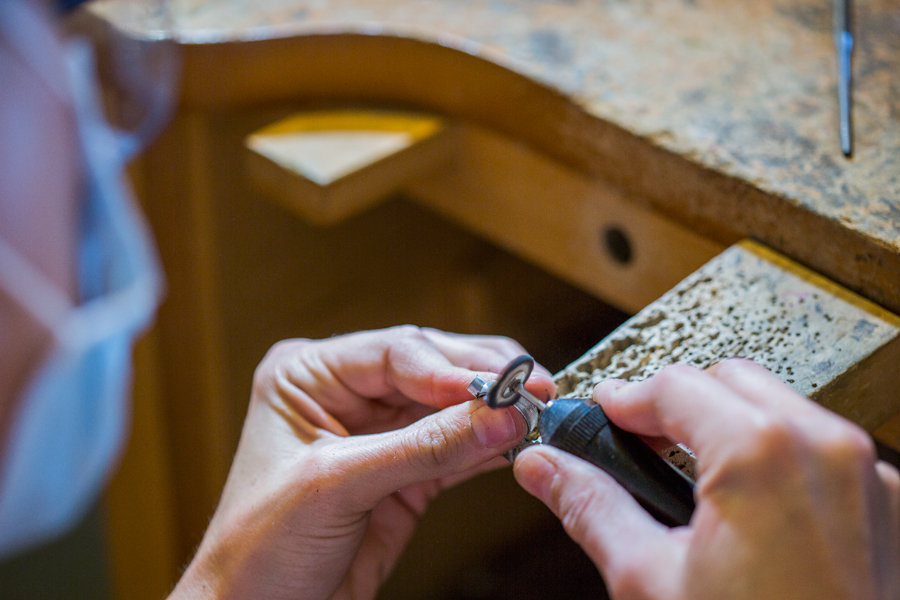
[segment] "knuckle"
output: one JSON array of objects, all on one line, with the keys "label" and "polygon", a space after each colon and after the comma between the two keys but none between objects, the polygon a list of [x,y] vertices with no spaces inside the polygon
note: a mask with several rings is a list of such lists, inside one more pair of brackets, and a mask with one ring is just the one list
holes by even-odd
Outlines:
[{"label": "knuckle", "polygon": [[855,462],[874,463],[877,457],[874,442],[866,432],[854,424],[839,421],[818,430],[813,445],[826,457],[836,462],[850,461]]},{"label": "knuckle", "polygon": [[440,419],[433,419],[422,423],[414,429],[405,440],[407,456],[421,467],[429,469],[443,467],[450,463],[452,458],[458,454],[461,441],[452,428]]},{"label": "knuckle", "polygon": [[312,342],[306,339],[291,339],[280,341],[272,345],[254,371],[251,390],[253,394],[264,393],[274,387],[278,387],[287,377],[291,362],[302,354],[303,350]]},{"label": "knuckle", "polygon": [[423,346],[433,346],[432,342],[425,333],[418,326],[406,324],[392,327],[386,331],[389,333],[385,336],[386,348],[390,364],[395,360],[402,362],[408,361],[410,357],[416,356],[421,350]]},{"label": "knuckle", "polygon": [[768,370],[762,366],[755,362],[749,359],[733,357],[721,361],[717,364],[716,369],[719,374],[741,374],[752,371],[757,372],[760,370]]},{"label": "knuckle", "polygon": [[271,369],[273,365],[277,364],[284,356],[294,354],[306,345],[310,343],[310,340],[300,339],[288,339],[277,342],[270,347],[256,368],[255,373],[264,373],[267,369]]},{"label": "knuckle", "polygon": [[277,347],[280,343],[271,347],[254,371],[251,390],[253,394],[260,394],[270,387],[271,382],[278,377],[279,366],[279,362],[277,357],[279,353]]},{"label": "knuckle", "polygon": [[277,342],[271,346],[264,359],[269,358],[276,360],[285,355],[294,354],[313,343],[310,339],[299,338],[282,340]]},{"label": "knuckle", "polygon": [[774,414],[763,413],[758,415],[748,425],[747,433],[749,453],[754,457],[765,458],[792,456],[796,453],[796,444],[800,434],[799,430],[791,421]]},{"label": "knuckle", "polygon": [[814,423],[796,419],[786,415],[765,413],[758,416],[749,426],[749,442],[758,453],[771,457],[797,454],[802,446],[830,460],[876,461],[876,454],[874,443],[869,435],[861,428],[832,415],[826,415],[826,419],[817,419]]},{"label": "knuckle", "polygon": [[717,487],[739,485],[750,477],[764,474],[768,481],[777,481],[786,486],[795,485],[808,480],[814,472],[827,473],[827,479],[844,481],[846,487],[857,485],[861,473],[876,463],[874,443],[862,429],[836,418],[810,422],[796,419],[788,415],[761,413],[748,422],[734,445],[738,452],[733,454],[717,477],[712,477],[704,482],[707,491]]},{"label": "knuckle", "polygon": [[683,394],[692,393],[695,388],[702,383],[703,378],[707,377],[700,370],[692,366],[683,364],[669,365],[653,375],[649,382],[650,386],[649,390],[653,396],[658,398],[670,393]]},{"label": "knuckle", "polygon": [[400,325],[390,328],[391,333],[400,340],[405,341],[415,341],[415,342],[428,340],[425,334],[418,326],[408,324]]},{"label": "knuckle", "polygon": [[698,483],[704,494],[711,495],[716,491],[732,493],[737,490],[743,490],[749,482],[761,477],[768,477],[780,481],[790,481],[796,478],[805,460],[802,440],[797,437],[796,425],[776,415],[760,412],[748,419],[739,430],[734,432],[733,443],[720,455],[720,461],[701,477],[703,483]]},{"label": "knuckle", "polygon": [[273,373],[273,369],[263,360],[256,368],[253,375],[251,387],[251,395],[254,396],[263,393],[266,387],[266,383],[271,373]]},{"label": "knuckle", "polygon": [[658,386],[667,387],[684,385],[684,384],[695,381],[697,378],[702,376],[701,372],[696,368],[692,366],[683,364],[676,364],[665,367],[652,377]]}]

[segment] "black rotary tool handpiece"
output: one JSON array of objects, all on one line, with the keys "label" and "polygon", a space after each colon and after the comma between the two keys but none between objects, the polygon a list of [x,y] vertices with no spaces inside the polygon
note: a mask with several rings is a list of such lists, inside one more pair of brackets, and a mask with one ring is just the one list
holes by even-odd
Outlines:
[{"label": "black rotary tool handpiece", "polygon": [[636,435],[620,428],[608,420],[601,407],[581,399],[558,399],[550,402],[541,413],[538,424],[542,442],[568,452],[593,464],[609,474],[660,522],[670,526],[687,525],[694,510],[693,486],[688,479],[666,462]]},{"label": "black rotary tool handpiece", "polygon": [[664,460],[635,434],[625,431],[608,420],[601,407],[587,400],[566,398],[543,402],[525,389],[524,384],[528,379],[534,366],[534,359],[527,355],[523,355],[510,362],[496,381],[486,382],[477,376],[469,386],[469,391],[478,397],[484,397],[485,403],[492,408],[516,406],[533,428],[535,412],[539,413],[537,427],[542,442],[566,451],[591,463],[608,473],[660,522],[672,526],[687,525],[694,510],[693,483]]}]

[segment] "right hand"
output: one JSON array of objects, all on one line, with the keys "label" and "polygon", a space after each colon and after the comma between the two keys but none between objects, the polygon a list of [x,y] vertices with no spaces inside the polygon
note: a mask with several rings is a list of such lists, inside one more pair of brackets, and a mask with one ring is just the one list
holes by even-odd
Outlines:
[{"label": "right hand", "polygon": [[576,457],[546,446],[525,450],[514,464],[519,484],[545,502],[560,517],[569,535],[579,543],[599,568],[614,599],[751,599],[900,598],[900,475],[895,467],[877,460],[871,439],[862,429],[794,392],[763,367],[745,360],[728,360],[705,372],[685,366],[669,367],[643,383],[608,381],[595,388],[594,397],[615,424],[644,436],[660,436],[685,443],[696,452],[700,469],[696,490],[697,507],[689,526],[671,529],[657,523],[608,475]]}]

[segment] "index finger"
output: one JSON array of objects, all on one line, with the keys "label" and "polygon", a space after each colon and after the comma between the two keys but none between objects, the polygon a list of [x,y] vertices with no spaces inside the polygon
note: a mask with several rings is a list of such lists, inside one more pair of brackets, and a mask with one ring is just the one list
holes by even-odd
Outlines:
[{"label": "index finger", "polygon": [[324,368],[318,370],[327,374],[316,379],[327,380],[329,376],[341,385],[328,385],[332,394],[341,394],[341,387],[346,386],[346,392],[362,398],[378,399],[389,405],[398,406],[414,402],[435,408],[443,408],[472,399],[466,388],[477,373],[455,364],[417,327],[402,326],[376,331],[362,332],[320,342],[318,353]]},{"label": "index finger", "polygon": [[[480,371],[501,372],[510,361],[528,352],[523,346],[513,339],[504,336],[490,335],[469,335],[446,332],[424,326],[421,331],[444,355],[456,365]],[[551,379],[551,373],[539,363],[535,362],[535,375],[544,375]],[[473,348],[478,350],[473,353]]]},{"label": "index finger", "polygon": [[[397,406],[408,404],[410,400],[434,408],[443,408],[473,399],[467,388],[476,375],[492,380],[508,359],[498,356],[495,349],[481,338],[449,353],[434,332],[410,326],[403,326],[385,330],[353,334],[316,343],[315,356],[306,357],[306,371],[315,372],[315,383],[328,385],[314,397],[341,399],[333,403],[339,407],[353,398],[346,397],[349,392],[362,398],[376,398],[388,405]],[[555,388],[549,376],[537,374],[525,385],[534,393],[546,396],[554,392]],[[306,388],[311,387],[313,382],[306,381]],[[465,355],[465,361],[461,360],[458,354]],[[340,391],[344,385],[348,392]]]},{"label": "index finger", "polygon": [[663,437],[687,444],[700,458],[725,454],[745,446],[743,441],[761,422],[764,417],[762,411],[711,375],[687,365],[676,365],[666,368],[644,381],[632,383],[603,382],[594,389],[594,400],[601,405],[609,418],[620,427],[641,435]]},{"label": "index finger", "polygon": [[[492,375],[501,373],[511,361],[528,352],[517,341],[501,336],[466,335],[450,333],[428,328],[422,328],[421,332],[452,364],[477,371],[481,377],[487,381],[497,378]],[[556,396],[556,386],[549,371],[535,361],[534,370],[525,384],[526,389],[540,398],[548,400]],[[486,377],[483,373],[491,374]]]}]

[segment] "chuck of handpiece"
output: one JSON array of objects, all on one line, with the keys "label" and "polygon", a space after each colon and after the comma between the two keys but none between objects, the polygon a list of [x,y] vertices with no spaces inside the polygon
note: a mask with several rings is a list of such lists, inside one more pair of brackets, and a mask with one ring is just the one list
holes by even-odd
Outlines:
[{"label": "chuck of handpiece", "polygon": [[693,486],[690,480],[666,462],[639,437],[618,427],[608,420],[601,407],[582,399],[557,399],[549,403],[541,413],[538,426],[543,442],[586,460],[608,473],[660,522],[672,526],[688,524],[694,509]]}]

